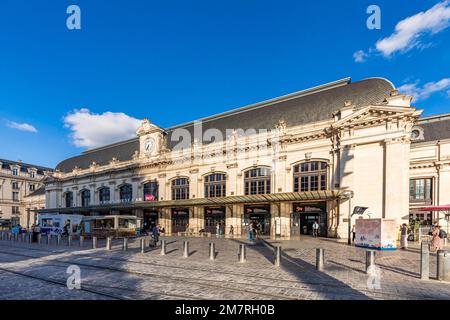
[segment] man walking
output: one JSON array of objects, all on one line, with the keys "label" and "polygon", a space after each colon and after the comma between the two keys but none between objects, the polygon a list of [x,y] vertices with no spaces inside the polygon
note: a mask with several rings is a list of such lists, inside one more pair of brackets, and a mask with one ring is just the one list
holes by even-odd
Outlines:
[{"label": "man walking", "polygon": [[157,246],[159,241],[160,230],[159,226],[155,225],[152,230],[153,239],[154,239],[155,246]]},{"label": "man walking", "polygon": [[319,233],[319,225],[317,221],[315,221],[313,225],[313,235],[314,237],[318,237]]}]

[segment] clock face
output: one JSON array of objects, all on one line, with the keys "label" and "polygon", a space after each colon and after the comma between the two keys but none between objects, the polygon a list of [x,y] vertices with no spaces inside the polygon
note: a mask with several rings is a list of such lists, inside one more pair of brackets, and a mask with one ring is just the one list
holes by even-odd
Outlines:
[{"label": "clock face", "polygon": [[155,143],[154,139],[150,138],[146,140],[144,144],[144,148],[146,153],[151,153],[153,151]]}]

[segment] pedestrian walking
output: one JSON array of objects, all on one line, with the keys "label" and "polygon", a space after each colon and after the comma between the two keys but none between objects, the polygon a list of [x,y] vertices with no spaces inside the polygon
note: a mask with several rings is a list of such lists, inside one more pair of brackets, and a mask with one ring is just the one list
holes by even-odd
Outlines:
[{"label": "pedestrian walking", "polygon": [[408,238],[407,240],[408,234],[408,228],[406,224],[404,222],[401,226],[401,238],[400,245],[401,249],[407,249],[408,245]]},{"label": "pedestrian walking", "polygon": [[229,235],[233,236],[234,234],[234,229],[233,225],[230,226]]},{"label": "pedestrian walking", "polygon": [[248,226],[248,239],[249,241],[253,241],[254,240],[254,236],[253,223],[250,223]]},{"label": "pedestrian walking", "polygon": [[319,233],[319,225],[317,221],[315,221],[313,225],[313,235],[314,237],[318,237]]},{"label": "pedestrian walking", "polygon": [[155,244],[155,246],[158,245],[160,233],[160,227],[155,225],[152,230],[152,234]]},{"label": "pedestrian walking", "polygon": [[437,223],[433,228],[432,233],[431,250],[434,251],[440,250],[442,247],[442,241],[440,235],[440,227]]},{"label": "pedestrian walking", "polygon": [[356,235],[356,229],[354,224],[352,227],[351,233],[352,231],[352,243],[356,242],[355,241]]},{"label": "pedestrian walking", "polygon": [[219,237],[220,235],[220,225],[218,222],[216,225],[216,237]]}]

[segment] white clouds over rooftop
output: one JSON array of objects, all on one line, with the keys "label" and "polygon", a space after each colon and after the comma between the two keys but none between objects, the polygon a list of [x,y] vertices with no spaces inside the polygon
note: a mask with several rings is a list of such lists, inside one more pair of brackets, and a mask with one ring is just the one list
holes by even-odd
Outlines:
[{"label": "white clouds over rooftop", "polygon": [[[419,81],[412,83],[408,83],[398,87],[399,92],[400,92],[412,95],[414,97],[414,101],[425,100],[434,93],[450,89],[450,78],[444,78],[440,80],[435,82],[428,82],[423,87],[419,86]],[[450,91],[446,92],[450,94]]]},{"label": "white clouds over rooftop", "polygon": [[413,48],[421,45],[421,37],[426,34],[435,34],[445,29],[450,26],[450,1],[446,0],[438,3],[427,11],[418,13],[403,20],[398,23],[395,28],[395,32],[388,37],[380,40],[376,43],[376,48],[385,56],[389,56],[398,51],[407,51]]},{"label": "white clouds over rooftop", "polygon": [[135,132],[142,122],[140,120],[122,113],[106,112],[99,114],[92,113],[89,109],[83,108],[84,109],[74,110],[64,117],[64,121],[65,127],[69,128],[72,131],[70,136],[74,145],[78,147],[82,147],[93,148],[123,140],[129,139],[135,136]]},{"label": "white clouds over rooftop", "polygon": [[[450,27],[450,0],[446,0],[438,3],[429,9],[410,16],[400,21],[396,24],[394,32],[390,35],[377,41],[374,48],[370,48],[370,52],[377,52],[385,57],[389,57],[398,52],[403,53],[415,48],[425,48],[433,45],[429,40],[429,36],[436,34]],[[364,51],[360,50],[353,54],[355,62],[363,62],[370,54],[364,54]]]}]

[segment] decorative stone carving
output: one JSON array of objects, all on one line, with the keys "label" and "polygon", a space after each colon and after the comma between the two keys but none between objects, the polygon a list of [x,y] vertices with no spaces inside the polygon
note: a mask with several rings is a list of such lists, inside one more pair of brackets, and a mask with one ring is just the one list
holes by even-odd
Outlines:
[{"label": "decorative stone carving", "polygon": [[140,127],[137,129],[136,133],[139,137],[140,136],[148,134],[158,131],[162,130],[161,128],[157,126],[150,122],[148,118],[145,118],[142,122]]},{"label": "decorative stone carving", "polygon": [[287,124],[285,120],[284,119],[280,119],[277,123],[276,128],[281,135],[284,135],[287,127]]}]

